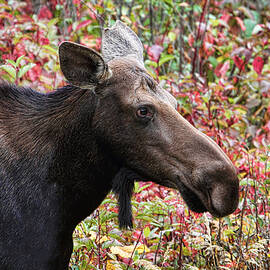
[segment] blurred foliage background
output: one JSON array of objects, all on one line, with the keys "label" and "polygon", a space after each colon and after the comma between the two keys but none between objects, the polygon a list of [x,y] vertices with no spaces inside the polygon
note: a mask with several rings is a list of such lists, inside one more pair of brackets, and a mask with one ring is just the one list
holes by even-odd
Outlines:
[{"label": "blurred foliage background", "polygon": [[254,269],[270,269],[270,168],[269,161],[270,139],[270,8],[269,0],[224,0],[220,1],[208,0],[201,1],[191,0],[182,1],[178,0],[65,0],[0,0],[0,72],[1,78],[17,84],[30,86],[42,92],[48,92],[64,85],[64,79],[59,69],[58,54],[58,46],[64,39],[80,43],[99,51],[101,44],[102,29],[112,25],[119,18],[137,33],[144,45],[145,65],[148,71],[163,87],[177,98],[179,112],[193,125],[215,140],[220,145],[237,167],[240,181],[240,203],[236,212],[228,217],[221,219],[217,219],[208,214],[197,214],[189,211],[177,192],[151,183],[136,183],[132,202],[135,226],[134,231],[119,231],[117,223],[117,205],[114,195],[110,194],[98,209],[88,218],[77,226],[74,236],[74,251],[70,263],[70,269]]}]

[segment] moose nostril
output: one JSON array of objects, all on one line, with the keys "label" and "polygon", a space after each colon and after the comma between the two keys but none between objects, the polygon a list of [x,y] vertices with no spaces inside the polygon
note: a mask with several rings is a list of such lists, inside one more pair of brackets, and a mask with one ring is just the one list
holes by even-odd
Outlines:
[{"label": "moose nostril", "polygon": [[235,211],[238,205],[238,188],[233,186],[219,185],[218,187],[213,190],[212,195],[211,202],[212,200],[212,206],[219,216],[225,216]]},{"label": "moose nostril", "polygon": [[212,162],[207,168],[199,169],[193,172],[194,177],[194,182],[200,190],[201,194],[204,194],[202,201],[205,205],[209,212],[215,216],[220,217],[227,215],[231,213],[237,208],[238,202],[238,191],[239,185],[235,168],[228,163],[223,163],[219,161]]}]

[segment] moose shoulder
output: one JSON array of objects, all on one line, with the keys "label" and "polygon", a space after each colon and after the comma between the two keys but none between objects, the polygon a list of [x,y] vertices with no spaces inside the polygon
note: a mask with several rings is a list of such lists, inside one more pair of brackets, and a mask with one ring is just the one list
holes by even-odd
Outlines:
[{"label": "moose shoulder", "polygon": [[[104,31],[102,55],[86,47],[69,42],[61,43],[59,51],[61,70],[70,84],[49,94],[42,94],[27,88],[22,88],[4,84],[0,86],[0,269],[29,269],[36,270],[67,269],[72,249],[72,233],[76,225],[94,210],[102,201],[112,188],[119,196],[121,214],[124,220],[122,226],[130,226],[130,215],[129,202],[132,190],[132,181],[136,178],[151,180],[162,185],[178,189],[189,207],[196,212],[208,211],[215,216],[220,217],[230,214],[236,209],[238,202],[238,182],[235,169],[231,162],[216,143],[189,124],[175,109],[176,103],[175,99],[158,85],[147,73],[143,65],[143,48],[136,34],[121,22],[117,22],[114,27]],[[126,188],[128,194],[123,196]]]}]

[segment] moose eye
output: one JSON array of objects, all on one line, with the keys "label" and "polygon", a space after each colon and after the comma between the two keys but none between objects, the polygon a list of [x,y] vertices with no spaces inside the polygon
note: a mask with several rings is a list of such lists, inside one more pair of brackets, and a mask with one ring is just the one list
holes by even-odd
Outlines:
[{"label": "moose eye", "polygon": [[147,106],[142,106],[138,108],[136,113],[137,117],[142,118],[140,119],[145,119],[149,120],[152,119],[152,118],[154,114],[153,109]]}]

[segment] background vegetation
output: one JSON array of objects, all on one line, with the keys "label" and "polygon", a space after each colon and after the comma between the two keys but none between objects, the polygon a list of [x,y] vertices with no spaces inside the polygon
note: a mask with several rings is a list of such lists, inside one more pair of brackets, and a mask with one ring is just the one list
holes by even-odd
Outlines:
[{"label": "background vegetation", "polygon": [[238,170],[240,182],[240,204],[236,212],[228,217],[221,219],[217,219],[208,214],[197,214],[188,210],[177,192],[151,183],[137,183],[132,201],[135,224],[133,231],[119,231],[117,223],[117,202],[111,193],[98,209],[78,226],[74,234],[74,251],[70,264],[70,269],[260,269],[270,269],[270,167],[269,163],[270,137],[270,6],[268,0],[241,1],[231,0],[216,1],[176,0],[125,0],[48,0],[0,0],[0,57],[1,61],[0,74],[3,79],[23,85],[28,85],[43,92],[48,92],[66,83],[59,69],[57,50],[59,43],[64,40],[79,42],[97,50],[100,49],[102,27],[112,25],[118,17],[132,28],[140,37],[145,47],[145,64],[150,74],[158,80],[163,87],[177,98],[179,112],[196,127],[218,142],[234,163]]}]

